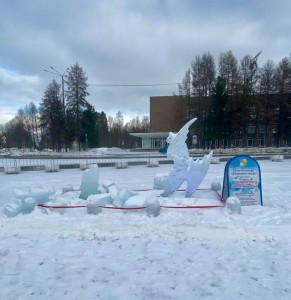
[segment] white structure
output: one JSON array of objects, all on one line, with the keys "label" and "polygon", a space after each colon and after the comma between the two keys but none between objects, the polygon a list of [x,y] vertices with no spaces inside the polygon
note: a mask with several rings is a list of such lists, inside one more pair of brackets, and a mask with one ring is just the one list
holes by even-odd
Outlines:
[{"label": "white structure", "polygon": [[220,162],[220,158],[218,157],[212,157],[211,164],[219,164]]},{"label": "white structure", "polygon": [[128,167],[128,163],[124,161],[125,162],[119,162],[115,163],[115,167],[118,169],[123,169]]},{"label": "white structure", "polygon": [[170,172],[157,174],[154,180],[154,189],[164,190],[163,196],[168,196],[175,192],[183,183],[185,180],[187,183],[187,187],[185,196],[190,197],[194,191],[198,188],[205,176],[208,170],[209,166],[211,162],[213,151],[212,151],[201,160],[200,159],[194,160],[190,158],[187,146],[185,142],[189,131],[189,127],[196,121],[196,117],[184,125],[180,131],[176,134],[170,132],[167,141],[169,145],[167,153],[167,158],[174,160],[174,167]]},{"label": "white structure", "polygon": [[9,167],[4,167],[4,170],[5,174],[16,174],[20,173],[20,167],[14,166],[7,166]]},{"label": "white structure", "polygon": [[282,155],[273,155],[271,158],[273,162],[280,162],[284,161],[284,156]]},{"label": "white structure", "polygon": [[45,171],[48,172],[58,172],[59,170],[59,165],[52,163],[48,165],[45,165]]},{"label": "white structure", "polygon": [[158,167],[159,165],[159,161],[157,160],[152,160],[148,162],[147,166],[150,167]]},{"label": "white structure", "polygon": [[84,163],[86,164],[80,164],[80,168],[83,172],[84,171],[90,168],[90,164]]}]

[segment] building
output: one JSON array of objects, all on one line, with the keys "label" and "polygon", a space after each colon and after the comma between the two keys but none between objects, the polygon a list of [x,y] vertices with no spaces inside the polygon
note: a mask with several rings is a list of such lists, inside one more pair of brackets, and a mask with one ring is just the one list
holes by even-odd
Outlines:
[{"label": "building", "polygon": [[273,94],[267,97],[263,95],[257,95],[252,99],[245,99],[240,95],[231,98],[231,104],[226,108],[227,126],[224,133],[225,138],[214,138],[208,123],[209,117],[213,112],[212,103],[212,97],[196,97],[168,96],[150,97],[150,133],[131,133],[131,135],[142,138],[142,149],[158,149],[165,146],[165,141],[170,131],[175,132],[179,131],[186,122],[195,117],[199,119],[190,127],[189,137],[187,142],[189,147],[205,148],[238,147],[280,147],[291,146],[291,94],[281,96]]},{"label": "building", "polygon": [[150,97],[150,133],[131,133],[130,135],[142,138],[142,149],[158,149],[166,146],[166,140],[168,136],[170,131],[175,132],[179,131],[184,124],[184,119],[183,112],[184,108],[183,104],[184,102],[184,98],[180,96],[161,96],[157,97]]}]

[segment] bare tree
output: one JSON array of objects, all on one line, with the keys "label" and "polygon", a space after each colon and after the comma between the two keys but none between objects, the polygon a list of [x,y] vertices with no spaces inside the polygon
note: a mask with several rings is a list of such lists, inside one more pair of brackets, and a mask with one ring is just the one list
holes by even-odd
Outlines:
[{"label": "bare tree", "polygon": [[219,68],[219,73],[220,77],[224,78],[226,85],[226,92],[230,95],[234,95],[237,87],[239,74],[238,73],[238,62],[231,50],[225,52],[220,54],[219,59],[219,64],[218,62]]},{"label": "bare tree", "polygon": [[192,61],[191,66],[192,84],[192,95],[196,97],[200,97],[203,96],[203,91],[202,93],[203,87],[203,80],[202,61],[200,55],[196,56],[194,61]]},{"label": "bare tree", "polygon": [[259,69],[259,79],[260,89],[260,93],[266,95],[264,94],[270,95],[268,94],[273,94],[275,91],[275,83],[274,79],[275,73],[275,66],[273,61],[272,60],[268,60],[263,66],[263,67]]},{"label": "bare tree", "polygon": [[186,96],[186,97],[190,97],[191,91],[191,78],[190,74],[191,72],[189,67],[188,69],[185,73],[185,75],[183,79],[182,80],[182,84],[179,84],[179,95]]},{"label": "bare tree", "polygon": [[261,99],[260,104],[260,114],[262,123],[261,126],[264,126],[263,135],[264,133],[264,146],[268,146],[271,145],[271,137],[272,139],[271,131],[267,129],[269,128],[271,123],[275,116],[274,112],[275,106],[274,100],[273,96],[275,92],[275,66],[273,60],[268,60],[259,70],[259,93],[258,97]]},{"label": "bare tree", "polygon": [[277,98],[276,107],[275,109],[277,118],[273,129],[277,134],[279,146],[284,146],[288,143],[291,139],[291,101],[290,97],[291,89],[290,83],[291,69],[291,61],[286,57],[281,60],[276,68],[275,73],[275,83],[276,91],[280,97]]}]

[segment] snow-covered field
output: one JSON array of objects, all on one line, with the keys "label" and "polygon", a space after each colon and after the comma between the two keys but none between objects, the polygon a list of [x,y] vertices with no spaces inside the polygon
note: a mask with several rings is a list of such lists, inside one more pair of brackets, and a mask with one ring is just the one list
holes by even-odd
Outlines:
[{"label": "snow-covered field", "polygon": [[[0,299],[225,299],[291,299],[291,198],[290,194],[291,174],[291,159],[282,162],[261,161],[264,206],[242,207],[242,215],[228,215],[224,208],[192,210],[162,210],[160,216],[153,218],[148,217],[143,213],[124,213],[120,211],[104,211],[98,215],[86,215],[78,209],[67,210],[63,215],[56,211],[45,216],[39,208],[29,215],[22,215],[9,219],[3,216],[3,208],[13,195],[13,188],[34,184],[53,186],[59,194],[63,185],[72,184],[75,188],[79,188],[82,174],[81,170],[62,170],[57,173],[46,173],[42,171],[29,171],[16,175],[0,175]],[[100,168],[100,180],[111,179],[120,187],[135,189],[152,188],[155,173],[168,171],[172,165],[162,165],[158,168],[148,168],[144,166],[130,167],[126,169]],[[201,188],[209,188],[211,183],[215,181],[222,182],[225,164],[211,165]]]}]

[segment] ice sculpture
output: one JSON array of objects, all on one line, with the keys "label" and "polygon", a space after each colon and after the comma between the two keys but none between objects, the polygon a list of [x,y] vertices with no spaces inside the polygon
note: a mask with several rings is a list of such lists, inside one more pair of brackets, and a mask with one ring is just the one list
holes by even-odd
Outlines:
[{"label": "ice sculpture", "polygon": [[193,160],[189,155],[187,146],[185,142],[189,131],[189,127],[198,119],[194,118],[184,125],[180,131],[176,134],[170,132],[166,142],[169,144],[167,152],[167,157],[173,160],[174,164],[173,168],[170,172],[157,174],[154,179],[154,189],[164,190],[162,195],[167,197],[175,192],[183,183],[185,181],[187,182],[187,186],[186,190],[185,197],[191,197],[192,193],[196,190],[201,183],[205,176],[208,170],[209,166],[211,162],[213,151],[206,155],[201,159]]},{"label": "ice sculpture", "polygon": [[85,171],[84,172],[82,178],[80,190],[81,189],[80,199],[81,198],[85,200],[89,197],[87,196],[93,195],[98,193],[98,189],[99,171],[97,163],[96,165],[91,165],[89,169]]}]

